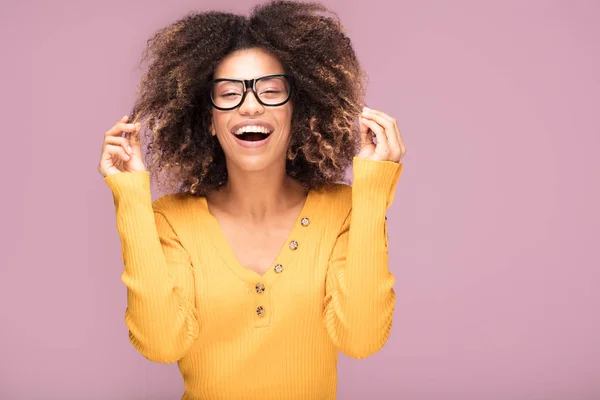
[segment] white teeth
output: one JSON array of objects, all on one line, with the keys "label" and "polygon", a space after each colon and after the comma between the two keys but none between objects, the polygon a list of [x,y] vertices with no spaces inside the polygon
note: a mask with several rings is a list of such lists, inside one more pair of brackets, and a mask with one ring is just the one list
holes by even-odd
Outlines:
[{"label": "white teeth", "polygon": [[255,126],[247,125],[249,126],[244,126],[240,128],[233,133],[236,135],[240,135],[247,132],[259,132],[264,134],[268,134],[272,132],[268,129],[264,127],[260,126]]}]

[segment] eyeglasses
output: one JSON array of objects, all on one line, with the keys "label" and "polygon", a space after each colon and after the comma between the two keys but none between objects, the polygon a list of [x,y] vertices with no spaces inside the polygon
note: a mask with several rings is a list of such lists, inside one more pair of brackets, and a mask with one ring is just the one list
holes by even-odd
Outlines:
[{"label": "eyeglasses", "polygon": [[220,110],[232,110],[242,104],[250,88],[261,105],[271,107],[284,105],[290,99],[292,91],[292,80],[290,76],[285,74],[272,74],[248,80],[223,79],[215,79],[210,82],[210,97],[213,106]]}]

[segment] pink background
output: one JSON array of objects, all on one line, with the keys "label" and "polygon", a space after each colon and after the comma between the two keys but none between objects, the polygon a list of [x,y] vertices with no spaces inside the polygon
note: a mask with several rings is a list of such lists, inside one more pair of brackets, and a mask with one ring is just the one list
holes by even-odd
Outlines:
[{"label": "pink background", "polygon": [[[397,118],[408,148],[404,173],[389,217],[391,270],[397,275],[397,308],[392,336],[383,351],[364,361],[340,358],[339,399],[579,400],[600,398],[600,266],[599,245],[600,211],[599,115],[600,103],[599,1],[329,1],[325,2],[340,15],[370,76],[368,104]],[[0,278],[0,399],[179,399],[183,385],[176,366],[149,363],[130,346],[124,321],[125,289],[120,280],[122,265],[111,193],[96,170],[104,131],[129,111],[139,74],[135,68],[148,35],[190,10],[216,8],[247,13],[253,2],[227,0],[127,1],[40,1],[4,2],[0,13],[2,146],[2,242]]]}]

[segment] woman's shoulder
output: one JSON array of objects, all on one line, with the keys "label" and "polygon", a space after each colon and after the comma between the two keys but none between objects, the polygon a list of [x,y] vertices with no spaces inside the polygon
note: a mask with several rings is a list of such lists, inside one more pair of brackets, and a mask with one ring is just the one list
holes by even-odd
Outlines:
[{"label": "woman's shoulder", "polygon": [[351,201],[352,190],[351,186],[345,183],[339,182],[341,183],[335,183],[320,190],[325,200],[327,201]]},{"label": "woman's shoulder", "polygon": [[191,195],[186,193],[173,193],[171,194],[166,194],[159,197],[153,201],[152,205],[155,212],[166,213],[185,211],[186,209],[197,208],[199,204],[203,204],[204,197]]},{"label": "woman's shoulder", "polygon": [[319,201],[319,211],[322,213],[337,213],[345,215],[350,211],[352,203],[352,187],[344,183],[335,183],[317,191],[320,198]]}]

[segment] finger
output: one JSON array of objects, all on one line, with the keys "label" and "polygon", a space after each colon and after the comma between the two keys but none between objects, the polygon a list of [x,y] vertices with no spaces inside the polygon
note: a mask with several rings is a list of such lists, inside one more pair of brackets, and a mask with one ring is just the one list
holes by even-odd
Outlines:
[{"label": "finger", "polygon": [[119,121],[105,133],[105,136],[122,136],[123,133],[128,133],[133,132],[137,129],[136,124],[132,124],[123,122],[124,121]]},{"label": "finger", "polygon": [[105,139],[105,144],[116,145],[121,146],[127,153],[127,154],[131,155],[133,154],[133,150],[130,144],[128,139],[123,137],[107,136]]},{"label": "finger", "polygon": [[373,144],[373,141],[374,135],[369,129],[369,127],[362,122],[362,118],[360,118],[359,121],[360,144],[361,149],[363,146]]},{"label": "finger", "polygon": [[[130,116],[126,115],[119,121],[121,123],[125,123],[129,122],[129,117]],[[122,128],[121,131],[121,136],[124,137],[126,136],[126,130],[125,132]],[[117,123],[116,125],[120,125],[121,124]],[[130,125],[131,127],[131,124]]]},{"label": "finger", "polygon": [[105,148],[103,159],[112,158],[113,160],[117,160],[120,159],[126,162],[130,160],[131,158],[127,153],[121,146],[117,145],[112,145],[108,144]]},{"label": "finger", "polygon": [[388,115],[380,111],[364,107],[363,112],[363,116],[369,119],[373,119],[386,128],[391,130],[387,133],[389,134],[392,129],[399,134],[399,130],[398,125],[396,120]]},{"label": "finger", "polygon": [[402,159],[406,152],[406,147],[403,141],[402,134],[402,133],[394,119],[394,125],[396,133],[397,133],[396,138],[397,141],[400,149],[400,154],[398,158],[398,162]]},{"label": "finger", "polygon": [[390,117],[386,114],[376,110],[365,108],[363,113],[364,117],[372,120],[384,127],[388,141],[388,144],[390,148],[390,159],[393,161],[398,161],[402,155],[402,147],[396,120]]},{"label": "finger", "polygon": [[400,145],[401,153],[399,159],[399,161],[402,160],[402,159],[406,153],[406,147],[403,141],[402,136],[400,129],[398,129],[398,141]]},{"label": "finger", "polygon": [[375,152],[378,156],[377,158],[381,160],[390,160],[390,149],[387,136],[385,132],[384,128],[374,121],[364,118],[362,118],[363,123],[368,126],[371,131],[374,132],[377,140],[377,143],[375,148]]}]

